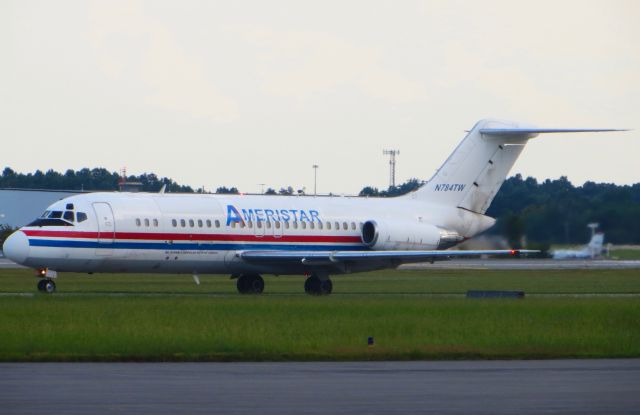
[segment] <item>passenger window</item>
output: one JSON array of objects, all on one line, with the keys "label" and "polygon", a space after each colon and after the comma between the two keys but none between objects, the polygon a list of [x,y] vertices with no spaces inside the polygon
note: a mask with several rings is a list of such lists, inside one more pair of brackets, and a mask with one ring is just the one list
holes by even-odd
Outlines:
[{"label": "passenger window", "polygon": [[189,225],[190,227],[194,227],[194,221],[193,219],[189,219]]},{"label": "passenger window", "polygon": [[137,227],[141,226],[141,220],[138,218],[135,219],[136,226],[139,226]]},{"label": "passenger window", "polygon": [[177,227],[177,221],[176,219],[172,219],[172,225],[173,227]]},{"label": "passenger window", "polygon": [[77,222],[82,222],[88,219],[86,213],[82,212],[78,212],[77,215]]},{"label": "passenger window", "polygon": [[180,221],[181,227],[186,227],[186,223],[185,219],[181,219]]},{"label": "passenger window", "polygon": [[354,222],[351,222],[351,229],[354,230],[356,229],[356,226]]},{"label": "passenger window", "polygon": [[297,222],[293,222],[293,227],[294,229],[298,229],[298,224]]},{"label": "passenger window", "polygon": [[289,222],[284,222],[284,227],[287,229],[289,229],[290,225],[289,226]]},{"label": "passenger window", "polygon": [[211,220],[207,219],[206,222],[206,226],[209,228],[211,228]]},{"label": "passenger window", "polygon": [[348,228],[347,222],[343,222],[343,229],[345,230],[349,229]]},{"label": "passenger window", "polygon": [[302,221],[301,224],[302,229],[306,229],[306,222]]},{"label": "passenger window", "polygon": [[258,221],[257,224],[257,228],[262,228],[262,222]]},{"label": "passenger window", "polygon": [[146,218],[145,217],[144,222],[145,227],[149,227],[150,226],[150,222],[148,218]]},{"label": "passenger window", "polygon": [[232,222],[231,225],[232,228],[235,228],[236,226],[236,222]]},{"label": "passenger window", "polygon": [[203,226],[203,221],[200,219],[197,221],[198,227],[202,228]]},{"label": "passenger window", "polygon": [[315,226],[314,222],[311,222],[310,224],[310,228],[313,229],[315,228]]},{"label": "passenger window", "polygon": [[267,228],[270,229],[271,229],[271,222],[267,222],[266,225]]},{"label": "passenger window", "polygon": [[339,222],[335,222],[335,230],[340,230],[340,226]]},{"label": "passenger window", "polygon": [[248,221],[248,225],[246,225],[250,228],[253,228],[253,223],[252,221]]},{"label": "passenger window", "polygon": [[65,211],[63,217],[66,220],[70,222],[73,222],[74,220],[74,213],[70,211]]},{"label": "passenger window", "polygon": [[280,222],[276,221],[275,224],[276,229],[280,229],[281,227],[281,226]]},{"label": "passenger window", "polygon": [[240,222],[240,226],[241,228],[245,228],[245,222]]},{"label": "passenger window", "polygon": [[220,227],[220,224],[219,220],[215,220],[215,227],[218,228]]},{"label": "passenger window", "polygon": [[158,227],[159,223],[157,219],[153,219],[153,225],[154,227]]},{"label": "passenger window", "polygon": [[323,224],[322,222],[318,222],[318,227],[319,229],[323,229]]},{"label": "passenger window", "polygon": [[327,222],[326,226],[328,230],[331,230],[331,222]]}]

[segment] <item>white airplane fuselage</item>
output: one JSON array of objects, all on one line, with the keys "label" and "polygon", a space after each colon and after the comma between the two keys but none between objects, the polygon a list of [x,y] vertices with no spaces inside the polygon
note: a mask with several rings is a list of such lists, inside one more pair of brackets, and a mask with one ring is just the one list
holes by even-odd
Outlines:
[{"label": "white airplane fuselage", "polygon": [[238,277],[238,290],[243,293],[261,293],[265,283],[259,274],[308,274],[304,290],[311,294],[329,294],[332,288],[328,275],[395,267],[406,262],[431,261],[459,256],[514,253],[510,251],[442,251],[491,227],[495,221],[484,214],[528,140],[542,133],[590,132],[612,130],[538,129],[507,121],[483,120],[476,124],[428,182],[410,194],[394,198],[316,197],[250,195],[245,196],[130,193],[95,193],[73,196],[52,204],[40,218],[11,235],[3,245],[5,255],[16,262],[36,269],[46,278],[37,285],[41,291],[54,292],[55,284],[52,280],[59,271],[92,272],[229,273]]},{"label": "white airplane fuselage", "polygon": [[[58,271],[89,272],[218,273],[239,274],[253,272],[283,275],[310,272],[313,267],[297,264],[252,265],[236,257],[236,252],[249,250],[334,251],[357,251],[372,249],[362,241],[363,223],[372,220],[399,229],[398,236],[384,241],[384,249],[401,250],[434,250],[452,246],[450,242],[441,241],[441,231],[446,230],[448,235],[460,234],[459,242],[489,228],[495,221],[486,216],[453,207],[435,205],[414,200],[410,196],[401,198],[372,198],[283,196],[122,193],[92,193],[69,197],[51,205],[46,212],[71,212],[68,216],[84,213],[88,219],[62,226],[26,226],[20,230],[28,239],[28,252],[24,252],[23,264],[36,269],[48,268]],[[343,272],[364,271],[384,267],[376,261],[354,265]]]}]

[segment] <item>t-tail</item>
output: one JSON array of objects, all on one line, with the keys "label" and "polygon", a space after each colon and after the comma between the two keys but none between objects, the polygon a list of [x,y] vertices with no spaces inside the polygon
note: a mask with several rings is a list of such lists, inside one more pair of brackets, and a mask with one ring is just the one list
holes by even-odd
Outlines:
[{"label": "t-tail", "polygon": [[542,133],[601,132],[614,131],[626,131],[614,129],[547,129],[531,127],[515,122],[486,119],[478,122],[469,132],[450,156],[429,181],[412,195],[413,198],[450,206],[455,206],[475,213],[484,214],[488,208],[515,162],[529,140]]}]

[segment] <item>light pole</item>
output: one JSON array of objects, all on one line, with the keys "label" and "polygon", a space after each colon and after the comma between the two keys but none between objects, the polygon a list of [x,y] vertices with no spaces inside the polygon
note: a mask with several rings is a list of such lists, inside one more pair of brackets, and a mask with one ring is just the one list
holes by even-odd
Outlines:
[{"label": "light pole", "polygon": [[320,165],[315,164],[312,166],[314,170],[314,196],[316,196],[317,192],[317,170],[319,166]]},{"label": "light pole", "polygon": [[390,188],[395,186],[395,173],[396,159],[396,155],[397,155],[401,154],[399,150],[383,150],[383,154],[385,155],[389,155],[390,157],[389,166],[390,164]]}]

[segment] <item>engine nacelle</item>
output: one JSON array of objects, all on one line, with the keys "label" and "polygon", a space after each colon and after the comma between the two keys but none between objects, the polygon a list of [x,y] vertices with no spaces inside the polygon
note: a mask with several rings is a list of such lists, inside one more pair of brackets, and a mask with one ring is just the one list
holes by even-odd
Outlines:
[{"label": "engine nacelle", "polygon": [[455,245],[465,239],[454,231],[449,231],[430,224],[426,224],[418,222],[399,221],[389,222],[377,222],[373,220],[368,220],[363,224],[361,234],[361,239],[363,243],[372,249],[377,250],[426,250],[445,249]]}]

